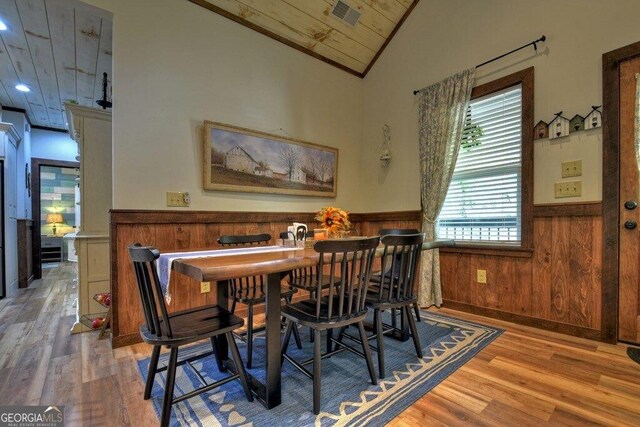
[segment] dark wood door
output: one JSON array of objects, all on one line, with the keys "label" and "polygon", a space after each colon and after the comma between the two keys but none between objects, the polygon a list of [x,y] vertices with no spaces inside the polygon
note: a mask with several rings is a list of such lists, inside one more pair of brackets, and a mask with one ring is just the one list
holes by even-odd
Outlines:
[{"label": "dark wood door", "polygon": [[636,76],[640,71],[640,56],[620,62],[620,114],[619,118],[620,144],[620,160],[619,255],[619,316],[618,339],[625,342],[640,343],[640,206],[634,208],[633,204],[640,204],[639,162],[636,155],[635,112],[638,101],[636,97]]}]

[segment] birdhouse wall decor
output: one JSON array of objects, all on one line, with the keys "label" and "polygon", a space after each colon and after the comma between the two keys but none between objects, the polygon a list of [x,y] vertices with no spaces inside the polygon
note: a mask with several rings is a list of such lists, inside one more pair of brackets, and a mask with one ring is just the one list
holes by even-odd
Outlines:
[{"label": "birdhouse wall decor", "polygon": [[576,114],[570,121],[570,133],[572,133],[578,131],[584,130],[584,118],[580,115]]},{"label": "birdhouse wall decor", "polygon": [[555,114],[556,116],[549,124],[549,139],[553,139],[568,136],[570,127],[570,121],[566,118],[562,116],[563,111],[559,111],[561,112]]},{"label": "birdhouse wall decor", "polygon": [[542,120],[538,122],[534,128],[534,140],[547,138],[549,137],[548,128],[548,124]]},{"label": "birdhouse wall decor", "polygon": [[592,106],[592,109],[589,114],[585,117],[584,124],[584,129],[591,129],[598,128],[602,126],[602,112],[600,111],[601,105],[599,106]]}]

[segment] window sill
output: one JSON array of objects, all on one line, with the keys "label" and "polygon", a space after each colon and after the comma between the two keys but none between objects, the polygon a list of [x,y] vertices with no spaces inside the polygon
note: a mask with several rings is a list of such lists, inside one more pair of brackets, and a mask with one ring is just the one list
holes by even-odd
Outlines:
[{"label": "window sill", "polygon": [[512,257],[529,258],[533,256],[534,249],[520,246],[496,245],[471,243],[456,241],[453,247],[443,247],[438,250],[442,253],[473,254]]}]

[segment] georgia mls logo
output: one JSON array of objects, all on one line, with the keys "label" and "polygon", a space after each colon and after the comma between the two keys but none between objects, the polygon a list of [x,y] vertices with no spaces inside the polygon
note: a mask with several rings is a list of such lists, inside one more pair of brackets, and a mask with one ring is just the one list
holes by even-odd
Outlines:
[{"label": "georgia mls logo", "polygon": [[64,425],[64,406],[0,406],[0,427],[56,427]]}]

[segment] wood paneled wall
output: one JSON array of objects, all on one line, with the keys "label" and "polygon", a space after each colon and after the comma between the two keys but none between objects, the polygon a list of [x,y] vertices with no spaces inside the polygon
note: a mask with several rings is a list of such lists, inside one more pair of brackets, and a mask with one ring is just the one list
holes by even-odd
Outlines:
[{"label": "wood paneled wall", "polygon": [[[219,247],[216,240],[222,234],[237,234],[270,233],[275,240],[293,221],[305,223],[311,227],[315,224],[314,213],[209,212],[199,211],[156,211],[112,210],[111,215],[111,257],[112,261],[111,278],[112,305],[113,309],[112,344],[116,347],[140,341],[138,333],[139,327],[143,322],[135,276],[127,254],[127,246],[136,242],[156,247],[162,252],[184,251]],[[369,214],[351,214],[350,218],[357,235],[376,235],[381,228],[419,228],[419,212],[389,212]],[[206,304],[215,303],[215,292],[201,294],[199,285],[189,278],[175,274],[171,274],[172,302],[169,309],[175,311]]]},{"label": "wood paneled wall", "polygon": [[[445,306],[574,335],[600,340],[601,320],[601,286],[602,219],[600,202],[576,204],[539,206],[534,207],[533,236],[533,253],[531,257],[485,255],[480,251],[476,253],[458,253],[454,248],[441,251],[441,276]],[[487,270],[487,284],[479,284],[476,280],[476,269]]]},{"label": "wood paneled wall", "polygon": [[[441,249],[441,274],[444,300],[447,307],[486,315],[532,326],[600,340],[601,318],[601,278],[602,220],[600,203],[575,204],[535,206],[533,226],[533,252],[520,252],[510,255],[505,251],[462,251],[458,248]],[[117,347],[139,341],[138,328],[143,323],[133,270],[128,259],[127,246],[135,242],[157,247],[163,253],[217,247],[216,237],[224,234],[269,233],[275,238],[294,221],[314,226],[314,213],[289,213],[114,210],[111,214],[111,233],[113,324],[113,346]],[[420,215],[418,211],[350,214],[357,235],[376,235],[381,228],[420,228]],[[199,285],[188,278],[174,274],[172,278],[172,311],[215,302],[214,292],[200,294]],[[477,284],[476,269],[487,270],[487,284]]]}]

